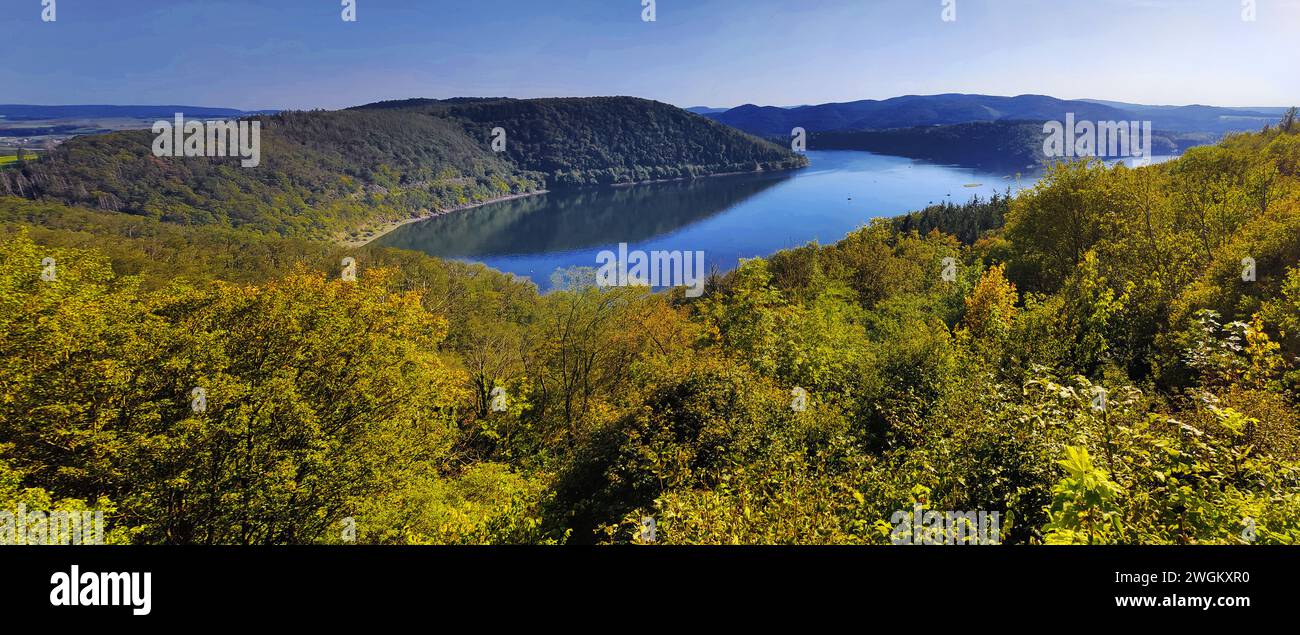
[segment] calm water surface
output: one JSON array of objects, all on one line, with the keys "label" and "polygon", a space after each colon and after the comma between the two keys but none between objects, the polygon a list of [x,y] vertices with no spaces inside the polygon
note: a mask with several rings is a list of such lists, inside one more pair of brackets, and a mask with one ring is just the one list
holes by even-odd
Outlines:
[{"label": "calm water surface", "polygon": [[875,217],[898,215],[946,200],[960,202],[1033,185],[1035,178],[979,171],[857,151],[809,151],[810,167],[792,172],[730,176],[617,188],[585,188],[496,203],[406,225],[377,240],[378,244],[422,251],[434,256],[484,263],[496,269],[527,277],[546,290],[555,270],[573,266],[598,267],[597,253],[627,242],[630,250],[704,250],[707,269],[731,270],[743,258],[766,255],[813,241],[829,245]]}]

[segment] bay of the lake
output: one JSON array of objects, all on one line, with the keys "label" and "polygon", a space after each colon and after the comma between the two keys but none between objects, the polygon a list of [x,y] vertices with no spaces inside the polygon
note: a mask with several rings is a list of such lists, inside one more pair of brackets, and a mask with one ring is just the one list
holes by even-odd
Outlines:
[{"label": "bay of the lake", "polygon": [[543,290],[551,287],[550,276],[558,269],[576,266],[598,268],[597,254],[604,249],[617,252],[619,243],[628,243],[628,249],[704,251],[706,269],[732,270],[741,258],[761,256],[814,241],[824,244],[834,243],[873,218],[895,216],[947,200],[957,203],[1032,186],[1037,177],[997,173],[857,151],[809,151],[810,166],[796,171],[725,176],[623,187],[597,187],[560,191],[490,204],[405,225],[378,239],[375,244],[422,251],[437,257],[480,262],[498,270],[530,278]]}]

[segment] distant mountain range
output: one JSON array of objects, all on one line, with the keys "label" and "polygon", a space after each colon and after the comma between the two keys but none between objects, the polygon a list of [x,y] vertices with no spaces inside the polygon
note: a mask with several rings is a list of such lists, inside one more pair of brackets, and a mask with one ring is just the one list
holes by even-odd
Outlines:
[{"label": "distant mountain range", "polygon": [[[812,132],[808,137],[808,150],[855,150],[920,159],[931,162],[1012,173],[1031,171],[1060,160],[1043,154],[1044,136],[1042,123],[1001,120],[944,125],[874,130]],[[1210,133],[1183,133],[1153,130],[1150,142],[1152,156],[1179,155],[1191,147],[1211,143],[1216,136]]]},{"label": "distant mountain range", "polygon": [[964,94],[943,94],[924,96],[911,95],[882,100],[866,100],[785,108],[748,104],[720,112],[697,107],[693,111],[730,126],[761,136],[788,136],[793,128],[801,127],[810,132],[878,130],[995,121],[1062,121],[1067,113],[1074,113],[1076,120],[1109,121],[1152,121],[1154,129],[1172,132],[1221,134],[1233,131],[1258,129],[1279,119],[1284,108],[1240,109],[1198,105],[1182,106],[1152,106],[1095,100],[1065,100],[1043,95],[996,96]]},{"label": "distant mountain range", "polygon": [[230,118],[263,114],[272,114],[279,111],[273,110],[244,111],[236,109],[188,106],[180,105],[32,105],[0,104],[0,118],[10,121],[32,121],[78,119],[105,119],[116,118],[139,119],[158,119],[171,118],[176,112],[182,112],[191,117],[207,118],[214,117]]},{"label": "distant mountain range", "polygon": [[[1165,111],[1193,108],[1220,108],[1216,107],[1195,105],[1191,106],[1157,105],[1144,105],[1126,102],[1110,101],[1106,100],[1084,99],[1083,101],[1107,105],[1126,110],[1141,110],[1145,109]],[[1282,107],[1255,107],[1223,108],[1224,110],[1247,111],[1272,115],[1282,115],[1289,107]]]},{"label": "distant mountain range", "polygon": [[[998,96],[967,94],[943,94],[787,107],[748,105],[727,109],[700,105],[684,109],[630,98],[591,98],[584,100],[518,100],[503,98],[414,99],[375,103],[349,111],[397,111],[459,121],[476,144],[497,125],[513,131],[506,155],[514,169],[542,174],[524,179],[550,186],[633,182],[732,171],[797,167],[798,162],[787,155],[791,130],[800,126],[808,132],[808,149],[860,150],[959,165],[1009,171],[1029,169],[1055,161],[1043,155],[1042,122],[1063,120],[1072,112],[1076,121],[1152,121],[1151,149],[1157,154],[1180,154],[1190,147],[1214,142],[1228,132],[1260,129],[1281,119],[1283,107],[1231,108],[1200,105],[1148,105],[1102,100],[1067,100],[1041,95]],[[147,127],[180,111],[190,118],[264,117],[280,112],[172,105],[0,105],[0,153],[15,147],[39,148],[80,136]],[[677,138],[655,138],[625,129],[641,117],[696,139],[707,137],[710,143],[687,153]],[[775,142],[785,150],[744,137],[704,119]],[[596,129],[610,146],[593,142]],[[625,121],[601,119],[606,115],[625,117]],[[420,141],[403,138],[402,147]]]},{"label": "distant mountain range", "polygon": [[147,129],[158,120],[170,120],[179,112],[192,119],[232,119],[271,114],[280,112],[276,110],[247,111],[230,108],[201,107],[181,105],[38,105],[0,104],[0,155],[13,153],[13,148],[42,149],[48,145],[60,143],[74,137],[101,134],[120,130]]}]

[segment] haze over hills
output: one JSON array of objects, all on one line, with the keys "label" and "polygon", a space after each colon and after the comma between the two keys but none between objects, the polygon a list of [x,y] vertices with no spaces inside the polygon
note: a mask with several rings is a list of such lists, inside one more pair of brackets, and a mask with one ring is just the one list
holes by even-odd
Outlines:
[{"label": "haze over hills", "polygon": [[1077,120],[1151,120],[1155,129],[1177,132],[1201,132],[1219,134],[1231,131],[1258,129],[1279,119],[1282,109],[1253,110],[1202,106],[1148,106],[1091,100],[1065,100],[1043,95],[1021,95],[1012,97],[968,94],[942,94],[925,96],[911,95],[882,100],[866,100],[785,108],[748,104],[718,113],[703,113],[708,117],[750,133],[765,136],[787,136],[794,127],[801,127],[810,132],[850,130],[880,130],[921,126],[947,125],[987,121],[1039,121],[1062,120],[1067,113],[1074,113]]},{"label": "haze over hills", "polygon": [[1132,117],[1153,121],[1153,125],[1164,130],[1183,132],[1205,132],[1222,133],[1258,129],[1277,122],[1288,107],[1228,108],[1204,105],[1171,106],[1167,105],[1146,105],[1096,100],[1081,100],[1110,106],[1125,111]]},{"label": "haze over hills", "polygon": [[790,107],[757,106],[749,104],[721,112],[705,112],[701,115],[762,137],[786,139],[797,126],[809,132],[808,149],[860,150],[965,166],[1011,171],[1032,170],[1058,160],[1043,154],[1043,122],[1063,120],[1072,113],[1076,121],[1111,122],[1152,122],[1153,133],[1148,145],[1153,155],[1176,155],[1191,147],[1214,142],[1229,132],[1258,130],[1278,122],[1285,108],[1238,109],[1199,105],[1181,106],[1156,106],[1095,100],[1065,100],[1043,95],[996,96],[964,94],[944,94]]},{"label": "haze over hills", "polygon": [[[854,150],[912,158],[940,164],[979,168],[1007,173],[1034,172],[1061,159],[1047,156],[1043,152],[1045,136],[1042,123],[1011,120],[999,120],[878,130],[840,130],[809,133],[807,142],[809,150]],[[1191,147],[1211,143],[1216,136],[1209,133],[1176,133],[1165,131],[1154,131],[1142,147],[1155,156],[1179,155]]]},{"label": "haze over hills", "polygon": [[685,108],[683,109],[689,112],[702,115],[725,112],[731,108],[723,108],[703,106],[694,106]]},{"label": "haze over hills", "polygon": [[178,111],[192,118],[209,119],[228,119],[279,112],[275,110],[248,111],[230,108],[177,105],[46,105],[0,104],[0,156],[15,154],[19,148],[31,151],[43,150],[46,146],[61,143],[73,137],[117,131],[149,128],[158,120],[171,120]]},{"label": "haze over hills", "polygon": [[277,112],[276,110],[263,110],[249,111],[230,108],[175,105],[42,105],[0,104],[0,118],[11,121],[99,118],[170,118],[177,112],[183,112],[195,117],[234,117]]},{"label": "haze over hills", "polygon": [[1198,104],[1184,106],[1172,105],[1146,105],[1128,102],[1094,99],[1080,99],[1084,101],[1107,105],[1126,110],[1152,109],[1165,111],[1189,108],[1207,108],[1237,111],[1247,111],[1271,115],[1283,115],[1289,107],[1285,106],[1262,106],[1228,107],[1209,106]]}]

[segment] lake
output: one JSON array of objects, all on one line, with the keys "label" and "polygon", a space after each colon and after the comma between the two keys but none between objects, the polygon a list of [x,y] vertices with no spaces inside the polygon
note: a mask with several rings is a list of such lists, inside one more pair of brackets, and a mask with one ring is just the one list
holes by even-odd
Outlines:
[{"label": "lake", "polygon": [[480,262],[498,270],[531,278],[543,291],[551,286],[550,277],[557,269],[577,266],[598,268],[597,254],[604,249],[617,252],[619,243],[628,243],[628,249],[704,251],[707,271],[715,267],[724,272],[736,267],[739,259],[766,255],[813,241],[829,245],[873,218],[895,216],[946,200],[960,202],[1033,185],[1035,178],[987,172],[859,151],[809,151],[810,167],[795,171],[727,176],[625,187],[596,187],[556,192],[495,203],[402,226],[377,240],[375,244],[421,251],[437,257]]}]

